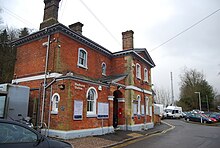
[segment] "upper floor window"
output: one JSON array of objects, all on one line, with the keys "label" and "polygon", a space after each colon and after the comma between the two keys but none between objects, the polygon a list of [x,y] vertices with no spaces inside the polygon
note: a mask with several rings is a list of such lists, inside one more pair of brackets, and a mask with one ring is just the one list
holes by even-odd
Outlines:
[{"label": "upper floor window", "polygon": [[102,66],[102,75],[106,75],[106,65],[103,61]]},{"label": "upper floor window", "polygon": [[51,99],[52,103],[52,107],[51,114],[58,114],[58,104],[60,100],[60,97],[58,93],[57,93],[53,94],[53,95]]},{"label": "upper floor window", "polygon": [[144,68],[144,81],[148,82],[148,72],[147,68]]},{"label": "upper floor window", "polygon": [[96,115],[96,101],[98,97],[96,89],[93,87],[92,87],[88,89],[86,97],[87,97],[87,113],[88,117],[90,115]]},{"label": "upper floor window", "polygon": [[87,68],[87,51],[85,49],[81,48],[79,48],[78,51],[78,64],[76,64],[80,67]]},{"label": "upper floor window", "polygon": [[139,79],[141,79],[141,67],[137,62],[136,67],[136,77]]}]

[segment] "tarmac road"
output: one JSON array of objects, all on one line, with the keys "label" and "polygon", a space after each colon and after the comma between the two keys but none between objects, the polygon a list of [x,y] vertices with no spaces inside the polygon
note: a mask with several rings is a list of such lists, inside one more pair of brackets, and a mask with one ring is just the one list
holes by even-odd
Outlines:
[{"label": "tarmac road", "polygon": [[166,122],[172,125],[173,125],[173,129],[163,133],[160,133],[149,136],[131,141],[115,146],[115,147],[136,148],[216,148],[220,147],[220,127],[218,126],[211,126],[196,124],[189,123],[182,120],[171,120],[166,119],[168,120],[163,120]]}]

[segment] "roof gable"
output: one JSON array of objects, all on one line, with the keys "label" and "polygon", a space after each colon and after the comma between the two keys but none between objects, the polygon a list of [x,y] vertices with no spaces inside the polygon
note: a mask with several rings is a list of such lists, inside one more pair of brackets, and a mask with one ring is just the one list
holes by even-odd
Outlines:
[{"label": "roof gable", "polygon": [[135,49],[125,50],[113,53],[114,57],[120,56],[131,55],[138,57],[139,59],[148,64],[152,67],[155,67],[156,66],[151,57],[145,48],[133,48]]}]

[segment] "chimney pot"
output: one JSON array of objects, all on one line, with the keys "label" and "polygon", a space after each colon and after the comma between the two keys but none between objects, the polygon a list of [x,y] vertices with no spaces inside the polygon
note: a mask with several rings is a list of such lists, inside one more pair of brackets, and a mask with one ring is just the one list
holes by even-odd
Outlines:
[{"label": "chimney pot", "polygon": [[129,31],[122,32],[122,36],[123,46],[123,50],[133,49],[133,36],[134,32],[131,30],[127,30]]},{"label": "chimney pot", "polygon": [[82,35],[82,30],[83,24],[80,22],[76,22],[76,23],[69,25],[69,28],[77,33]]}]

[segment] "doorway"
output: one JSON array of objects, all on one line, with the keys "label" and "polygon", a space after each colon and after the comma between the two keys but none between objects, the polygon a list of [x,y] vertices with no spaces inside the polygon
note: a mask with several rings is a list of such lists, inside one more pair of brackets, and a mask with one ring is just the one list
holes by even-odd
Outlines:
[{"label": "doorway", "polygon": [[114,90],[113,97],[114,95],[113,106],[113,127],[116,128],[118,127],[118,98],[122,98],[122,94],[121,91],[117,90],[115,92]]}]

